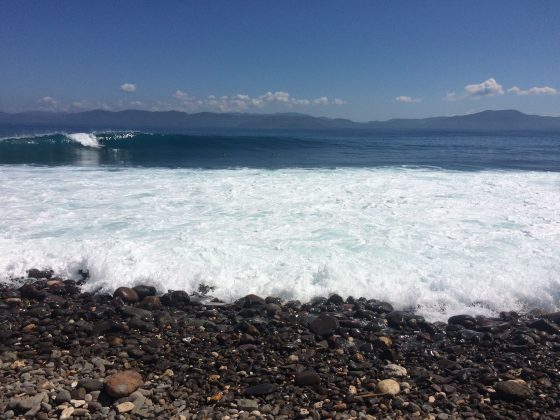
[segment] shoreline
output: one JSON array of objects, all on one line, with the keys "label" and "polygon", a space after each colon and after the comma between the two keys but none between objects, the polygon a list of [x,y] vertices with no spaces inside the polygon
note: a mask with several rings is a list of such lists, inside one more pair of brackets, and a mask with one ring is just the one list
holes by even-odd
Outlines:
[{"label": "shoreline", "polygon": [[153,286],[119,287],[112,295],[81,292],[80,281],[60,279],[53,272],[31,269],[23,286],[0,284],[0,371],[0,414],[5,418],[197,418],[298,418],[302,419],[429,418],[437,419],[470,418],[555,418],[560,416],[560,392],[559,387],[560,313],[531,312],[523,315],[507,311],[494,318],[457,315],[444,322],[427,322],[421,315],[395,310],[388,302],[334,295],[304,303],[250,295],[228,304],[209,297],[210,289],[192,293],[173,291],[158,296]]}]

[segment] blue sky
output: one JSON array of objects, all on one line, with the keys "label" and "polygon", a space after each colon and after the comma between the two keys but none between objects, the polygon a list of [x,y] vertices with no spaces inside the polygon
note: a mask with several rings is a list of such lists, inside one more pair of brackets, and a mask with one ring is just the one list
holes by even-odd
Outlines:
[{"label": "blue sky", "polygon": [[43,110],[76,111],[95,108],[120,109],[131,108],[161,110],[174,109],[187,111],[296,112],[366,121],[390,118],[461,114],[487,109],[514,109],[542,115],[560,115],[560,1],[302,1],[117,1],[0,1],[0,111]]}]

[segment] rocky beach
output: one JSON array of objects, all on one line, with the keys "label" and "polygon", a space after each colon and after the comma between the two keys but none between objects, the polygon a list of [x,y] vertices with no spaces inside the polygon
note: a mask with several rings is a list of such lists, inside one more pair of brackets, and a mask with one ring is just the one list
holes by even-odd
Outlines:
[{"label": "rocky beach", "polygon": [[80,286],[87,281],[87,271],[78,281],[59,278],[51,270],[31,269],[27,278],[0,285],[0,417],[7,418],[67,419],[71,418],[248,419],[384,419],[389,418],[450,419],[559,418],[560,412],[559,386],[560,314],[535,310],[525,314],[505,312],[494,318],[457,315],[444,322],[431,322],[414,313],[395,310],[390,303],[357,297],[325,296],[306,303],[249,295],[234,302],[222,302],[211,297],[212,289],[203,285],[196,291],[169,291],[161,295],[153,286],[119,287],[112,294],[84,292]]}]

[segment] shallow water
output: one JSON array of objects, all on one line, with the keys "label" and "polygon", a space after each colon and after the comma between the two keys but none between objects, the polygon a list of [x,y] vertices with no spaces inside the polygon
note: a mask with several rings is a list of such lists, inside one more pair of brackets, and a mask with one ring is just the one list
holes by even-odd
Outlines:
[{"label": "shallow water", "polygon": [[501,310],[523,310],[535,307],[559,308],[560,286],[560,172],[509,170],[462,171],[433,168],[382,167],[378,168],[189,169],[105,167],[0,165],[0,278],[20,277],[28,267],[50,267],[65,275],[75,275],[81,267],[91,271],[90,290],[149,282],[161,289],[194,289],[200,282],[217,286],[216,295],[227,300],[249,293],[304,299],[333,292],[388,300],[400,308],[413,308],[435,320],[457,313],[493,314]]}]

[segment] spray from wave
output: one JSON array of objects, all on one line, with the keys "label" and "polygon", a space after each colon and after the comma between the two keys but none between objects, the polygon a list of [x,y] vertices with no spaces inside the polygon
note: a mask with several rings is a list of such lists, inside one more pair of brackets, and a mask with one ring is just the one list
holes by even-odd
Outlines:
[{"label": "spray from wave", "polygon": [[95,134],[91,133],[73,133],[71,134],[67,134],[66,137],[71,140],[81,144],[82,145],[88,147],[99,148],[101,146]]}]

